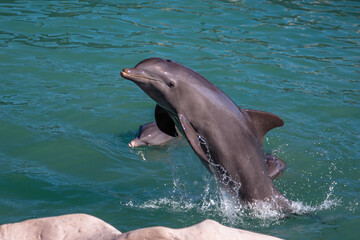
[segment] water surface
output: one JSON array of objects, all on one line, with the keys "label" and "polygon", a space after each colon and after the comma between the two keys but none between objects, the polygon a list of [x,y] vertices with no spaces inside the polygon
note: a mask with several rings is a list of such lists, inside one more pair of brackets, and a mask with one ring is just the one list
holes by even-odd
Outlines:
[{"label": "water surface", "polygon": [[[33,218],[80,212],[91,214],[103,219],[123,231],[157,225],[179,228],[191,225],[208,218],[218,221],[225,225],[259,232],[290,239],[355,239],[359,236],[360,162],[359,128],[360,124],[360,29],[360,4],[356,1],[186,1],[103,1],[0,1],[0,224]],[[131,149],[126,145],[133,137],[139,125],[152,121],[155,103],[133,83],[122,80],[118,73],[125,67],[132,67],[141,60],[152,56],[170,58],[195,70],[211,81],[226,93],[241,107],[267,111],[277,114],[285,121],[285,126],[267,134],[264,145],[267,150],[275,153],[287,163],[288,169],[275,183],[279,191],[295,202],[303,214],[284,218],[271,211],[252,212],[231,203],[217,188],[215,182],[184,140],[176,140],[165,146]]]}]

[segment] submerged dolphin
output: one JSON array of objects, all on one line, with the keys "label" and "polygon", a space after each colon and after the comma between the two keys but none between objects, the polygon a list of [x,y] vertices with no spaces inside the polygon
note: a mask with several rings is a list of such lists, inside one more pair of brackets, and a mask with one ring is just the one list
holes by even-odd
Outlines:
[{"label": "submerged dolphin", "polygon": [[156,122],[151,122],[140,126],[138,131],[135,136],[135,137],[129,144],[130,147],[136,147],[146,145],[160,145],[165,143],[171,140],[173,137],[163,132],[156,126]]},{"label": "submerged dolphin", "polygon": [[262,201],[274,203],[277,209],[286,210],[290,208],[291,202],[284,197],[275,187],[270,177],[264,160],[263,143],[264,135],[273,128],[284,125],[283,121],[277,116],[270,113],[252,110],[244,110],[239,107],[224,93],[209,81],[197,73],[186,67],[173,61],[159,58],[150,58],[142,61],[133,68],[126,68],[121,72],[121,76],[136,83],[144,92],[157,102],[155,113],[156,123],[160,130],[172,136],[176,135],[176,126],[184,136],[202,161],[215,175],[219,181],[234,191],[240,199],[247,203]]}]

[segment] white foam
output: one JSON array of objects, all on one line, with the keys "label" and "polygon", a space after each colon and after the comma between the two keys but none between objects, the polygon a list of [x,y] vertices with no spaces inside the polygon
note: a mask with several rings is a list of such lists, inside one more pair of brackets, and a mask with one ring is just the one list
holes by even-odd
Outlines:
[{"label": "white foam", "polygon": [[[214,218],[226,225],[233,226],[240,226],[253,225],[255,220],[257,227],[267,227],[279,224],[283,221],[288,214],[281,211],[277,210],[273,203],[259,201],[248,205],[243,205],[236,199],[225,191],[219,191],[212,181],[199,188],[200,197],[194,198],[192,193],[183,189],[179,191],[177,183],[179,182],[174,180],[174,187],[171,193],[166,197],[148,200],[142,203],[136,204],[130,201],[125,206],[143,209],[163,209],[166,211],[180,213],[186,213],[190,211],[195,211],[206,218]],[[314,205],[305,203],[301,201],[292,201],[291,208],[292,212],[300,215],[325,210],[339,205],[341,201],[332,195],[336,184],[334,182],[330,187],[325,199],[321,203]]]},{"label": "white foam", "polygon": [[335,197],[333,194],[334,189],[337,183],[333,181],[329,187],[329,191],[326,196],[326,197],[323,202],[319,204],[314,206],[306,204],[300,201],[293,201],[292,204],[292,210],[297,214],[302,214],[320,211],[329,209],[333,207],[335,207],[341,204],[341,200],[340,199]]}]

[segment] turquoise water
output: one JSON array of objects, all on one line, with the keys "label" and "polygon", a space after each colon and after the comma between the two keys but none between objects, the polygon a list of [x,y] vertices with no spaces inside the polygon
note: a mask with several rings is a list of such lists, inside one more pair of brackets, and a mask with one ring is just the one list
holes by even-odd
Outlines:
[{"label": "turquoise water", "polygon": [[[157,225],[180,228],[211,218],[225,225],[264,233],[289,239],[355,239],[359,237],[360,212],[359,208],[360,190],[360,131],[360,3],[356,1],[118,1],[0,1],[0,224],[33,218],[80,212],[91,214],[103,219],[122,231]],[[286,122],[284,127],[271,131],[266,137],[264,145],[267,150],[275,153],[287,163],[288,169],[275,183],[278,189],[296,204],[299,214],[285,218],[264,209],[249,211],[232,203],[217,188],[213,179],[184,140],[178,139],[165,146],[131,149],[126,145],[134,136],[139,125],[152,121],[155,103],[133,83],[122,80],[118,73],[125,67],[132,67],[141,60],[152,56],[170,58],[195,70],[210,80],[226,93],[241,107],[268,111],[279,115]]]}]

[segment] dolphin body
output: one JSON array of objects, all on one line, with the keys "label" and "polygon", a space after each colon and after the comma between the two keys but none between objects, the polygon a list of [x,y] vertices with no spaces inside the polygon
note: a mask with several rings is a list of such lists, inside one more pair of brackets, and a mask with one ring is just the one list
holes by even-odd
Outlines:
[{"label": "dolphin body", "polygon": [[239,107],[223,92],[213,84],[199,74],[188,68],[171,60],[158,58],[150,58],[142,61],[133,68],[125,68],[121,73],[122,77],[132,81],[136,84],[148,95],[157,102],[155,113],[156,124],[160,130],[171,136],[177,136],[176,127],[187,140],[204,164],[217,178],[222,184],[235,193],[238,198],[246,203],[255,203],[260,201],[272,203],[277,210],[286,210],[290,209],[291,202],[278,191],[269,176],[268,170],[264,160],[263,141],[264,135],[273,128],[283,126],[283,120],[274,114],[253,110],[244,110]]}]

